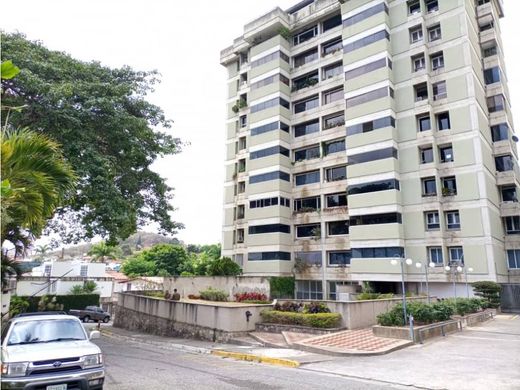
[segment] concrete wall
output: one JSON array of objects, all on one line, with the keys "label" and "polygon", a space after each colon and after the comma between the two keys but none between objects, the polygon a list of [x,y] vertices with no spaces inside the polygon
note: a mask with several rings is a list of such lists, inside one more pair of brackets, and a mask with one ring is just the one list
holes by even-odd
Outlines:
[{"label": "concrete wall", "polygon": [[172,292],[176,288],[182,297],[186,297],[190,294],[199,295],[200,291],[210,287],[226,291],[231,298],[236,292],[242,292],[255,291],[270,295],[270,290],[269,279],[266,277],[173,277],[164,279],[164,290]]},{"label": "concrete wall", "polygon": [[97,288],[96,292],[99,293],[101,298],[107,298],[112,296],[113,286],[113,279],[104,277],[100,278],[66,277],[57,280],[52,278],[44,277],[21,277],[18,281],[16,289],[16,295],[21,296],[30,296],[34,294],[37,296],[42,296],[47,294],[66,295],[70,292],[71,288],[76,285],[82,285],[86,280],[93,281],[97,284]]},{"label": "concrete wall", "polygon": [[[115,310],[114,326],[168,336],[183,336],[214,340],[224,341],[233,336],[244,334],[254,330],[256,322],[260,322],[260,312],[272,305],[253,305],[233,303],[197,302],[167,301],[162,299],[127,293],[119,293]],[[246,318],[247,310],[252,314],[248,322]]]}]

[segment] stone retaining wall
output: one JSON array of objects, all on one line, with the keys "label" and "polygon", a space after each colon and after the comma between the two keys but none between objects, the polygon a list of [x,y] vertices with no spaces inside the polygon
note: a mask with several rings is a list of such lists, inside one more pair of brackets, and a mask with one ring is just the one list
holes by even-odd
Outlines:
[{"label": "stone retaining wall", "polygon": [[[414,332],[414,340],[412,341],[418,342],[422,340],[455,332],[459,330],[459,321],[455,321],[446,321],[428,325],[414,326],[413,330]],[[380,337],[395,338],[399,339],[410,340],[410,327],[393,327],[376,325],[372,327],[373,335]]]},{"label": "stone retaining wall", "polygon": [[256,323],[256,331],[272,333],[280,333],[283,331],[301,333],[307,333],[319,335],[327,334],[344,330],[343,328],[334,328],[326,329],[295,325],[291,325],[268,323]]}]

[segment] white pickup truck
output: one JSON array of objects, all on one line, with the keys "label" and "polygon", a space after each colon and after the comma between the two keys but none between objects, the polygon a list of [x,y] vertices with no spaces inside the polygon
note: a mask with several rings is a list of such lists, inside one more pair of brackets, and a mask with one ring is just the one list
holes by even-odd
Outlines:
[{"label": "white pickup truck", "polygon": [[2,327],[1,340],[1,389],[62,390],[87,390],[102,389],[105,375],[103,360],[100,348],[89,340],[101,337],[99,331],[92,331],[89,336],[78,318],[64,314],[51,314],[47,312],[22,314],[11,319]]}]

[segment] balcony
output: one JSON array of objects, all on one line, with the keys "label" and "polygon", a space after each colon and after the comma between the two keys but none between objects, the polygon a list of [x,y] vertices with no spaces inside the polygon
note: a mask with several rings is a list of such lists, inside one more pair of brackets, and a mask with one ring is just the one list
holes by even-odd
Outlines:
[{"label": "balcony", "polygon": [[288,28],[290,23],[288,14],[278,7],[277,8],[245,25],[244,28],[244,34],[243,36],[246,41],[251,42],[263,36],[274,35],[278,33],[279,29],[283,27]]},{"label": "balcony", "polygon": [[510,201],[512,202],[502,202],[500,205],[500,216],[502,217],[515,216],[520,215],[520,204],[517,200],[516,202]]}]

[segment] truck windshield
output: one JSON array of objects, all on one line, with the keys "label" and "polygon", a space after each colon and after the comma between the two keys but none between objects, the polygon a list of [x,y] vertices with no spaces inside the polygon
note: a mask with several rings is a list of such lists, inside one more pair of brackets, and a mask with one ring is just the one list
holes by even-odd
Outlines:
[{"label": "truck windshield", "polygon": [[7,345],[14,345],[65,341],[78,340],[85,340],[86,338],[84,330],[82,326],[78,321],[69,319],[62,319],[60,320],[41,320],[21,321],[14,324],[8,340]]}]

